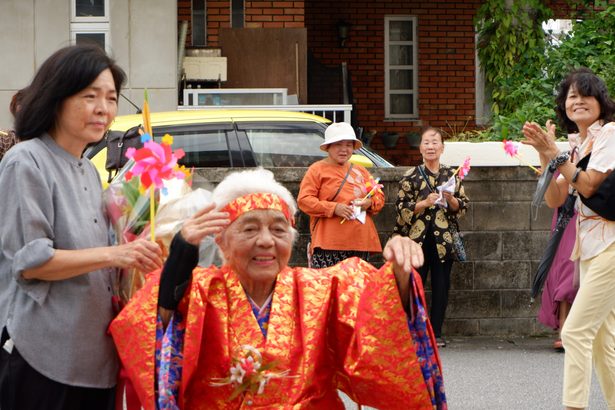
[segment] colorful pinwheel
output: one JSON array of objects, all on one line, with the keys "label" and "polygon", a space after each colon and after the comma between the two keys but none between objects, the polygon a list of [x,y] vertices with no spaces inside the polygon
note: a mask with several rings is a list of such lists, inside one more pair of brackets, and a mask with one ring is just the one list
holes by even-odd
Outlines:
[{"label": "colorful pinwheel", "polygon": [[175,153],[170,149],[174,139],[168,134],[163,137],[160,144],[153,141],[147,90],[144,90],[143,121],[145,132],[142,136],[142,140],[144,144],[143,148],[137,150],[133,148],[129,148],[126,153],[126,157],[134,161],[134,165],[126,174],[126,181],[130,181],[134,175],[140,178],[140,192],[145,192],[149,187],[150,195],[150,239],[155,242],[155,190],[163,188],[163,181],[175,178],[184,179],[188,174],[184,167],[179,167],[177,161],[182,158],[185,154],[183,150],[179,148]]},{"label": "colorful pinwheel", "polygon": [[370,177],[370,178],[365,184],[365,192],[367,192],[365,196],[362,200],[369,198],[378,192],[381,191],[384,186],[384,185],[379,183],[380,179],[379,177],[378,177],[374,179]]},{"label": "colorful pinwheel", "polygon": [[458,174],[460,181],[461,179],[462,181],[469,172],[471,167],[470,165],[471,157],[467,157],[464,161],[462,165],[461,165],[454,171],[453,176],[457,174]]},{"label": "colorful pinwheel", "polygon": [[133,176],[140,177],[140,182],[144,191],[153,185],[156,189],[162,188],[164,180],[176,178],[181,179],[185,178],[187,172],[178,166],[177,161],[182,158],[185,154],[183,150],[179,149],[174,152],[171,149],[171,145],[174,139],[167,133],[160,144],[152,140],[150,134],[145,134],[141,137],[144,143],[144,147],[137,150],[134,148],[129,148],[126,153],[126,157],[134,160],[135,164],[126,174],[126,180],[130,180]]},{"label": "colorful pinwheel", "polygon": [[518,156],[519,143],[509,140],[503,140],[504,147],[505,153],[511,157],[515,157]]},{"label": "colorful pinwheel", "polygon": [[522,158],[518,151],[519,149],[519,142],[504,139],[503,142],[503,147],[507,155],[513,158],[513,157],[519,160],[520,163],[527,166],[538,174],[540,175],[542,172],[524,160]]}]

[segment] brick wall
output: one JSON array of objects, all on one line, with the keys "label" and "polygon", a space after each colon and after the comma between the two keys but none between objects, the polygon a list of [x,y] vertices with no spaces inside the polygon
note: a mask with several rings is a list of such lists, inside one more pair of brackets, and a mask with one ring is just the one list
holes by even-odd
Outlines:
[{"label": "brick wall", "polygon": [[207,35],[207,41],[208,47],[218,47],[219,35],[220,28],[227,28],[231,26],[231,5],[229,0],[225,0],[221,1],[206,1]]},{"label": "brick wall", "polygon": [[[352,81],[358,123],[367,130],[386,131],[403,133],[419,130],[422,125],[433,125],[451,133],[475,127],[475,63],[473,19],[481,0],[462,1],[458,0],[392,2],[374,2],[366,0],[342,0],[334,3],[323,0],[306,1],[306,25],[308,29],[308,47],[317,59],[328,65],[338,65],[347,62]],[[419,121],[384,121],[384,16],[406,15],[418,17],[419,95]],[[416,163],[421,159],[416,150],[411,150],[403,137],[394,149],[386,149],[377,135],[371,145],[379,152],[397,164],[406,165]],[[337,39],[336,22],[341,19],[352,24],[346,46],[341,48]]]},{"label": "brick wall", "polygon": [[247,1],[245,4],[245,26],[248,28],[301,28],[305,27],[305,22],[304,1],[259,1],[253,2]]},{"label": "brick wall", "polygon": [[[468,211],[461,223],[469,258],[467,262],[454,264],[449,306],[444,331],[448,335],[537,335],[551,332],[535,320],[540,300],[529,306],[531,281],[547,241],[552,211],[544,206],[540,208],[536,219],[532,215],[531,200],[536,184],[536,178],[527,167],[473,167],[464,184],[471,203]],[[387,202],[382,212],[374,218],[383,245],[391,233],[395,220],[394,203],[400,178],[407,169],[400,167],[392,169],[372,169],[373,174],[380,177],[385,186]],[[306,266],[305,248],[308,238],[308,218],[302,213],[298,216],[297,225],[300,236],[294,248],[291,265]],[[278,179],[296,196],[306,168],[280,168],[272,170]],[[198,169],[194,177],[195,186],[210,187],[222,179],[229,169]],[[375,255],[371,262],[378,264],[381,260],[380,255]]]},{"label": "brick wall", "polygon": [[[305,23],[304,1],[246,1],[244,5],[245,28],[303,28]],[[207,29],[207,41],[208,47],[218,47],[220,28],[231,28],[231,5],[229,0],[220,1],[206,1]],[[178,0],[178,21],[191,21],[191,0]],[[191,43],[191,31],[189,26],[186,43],[188,47]]]},{"label": "brick wall", "polygon": [[[351,76],[356,122],[368,132],[377,132],[371,143],[374,149],[397,165],[411,165],[419,163],[421,158],[417,150],[409,145],[403,135],[429,125],[441,128],[445,134],[454,134],[475,128],[476,79],[474,17],[483,0],[446,0],[428,1],[410,0],[403,2],[392,0],[373,1],[365,0],[312,0],[308,1],[245,1],[245,27],[306,27],[308,34],[308,51],[324,65],[337,66],[346,61]],[[418,20],[418,119],[413,121],[390,121],[384,119],[384,17],[396,15],[416,16]],[[230,27],[230,0],[207,2],[208,46],[218,47],[220,27]],[[554,10],[557,17],[565,17],[571,10],[566,0],[549,0],[547,4]],[[351,23],[349,35],[344,48],[339,45],[336,23],[341,20]],[[402,136],[394,148],[386,148],[381,140],[383,132],[398,133]],[[178,19],[190,20],[190,0],[178,0]],[[191,44],[189,30],[187,44]]]}]

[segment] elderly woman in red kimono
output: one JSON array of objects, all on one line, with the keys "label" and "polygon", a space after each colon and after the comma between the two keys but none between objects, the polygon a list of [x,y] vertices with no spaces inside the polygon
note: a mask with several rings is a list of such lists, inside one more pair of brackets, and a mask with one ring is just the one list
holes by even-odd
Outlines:
[{"label": "elderly woman in red kimono", "polygon": [[[394,237],[385,247],[383,254],[387,261],[380,270],[358,258],[352,258],[325,269],[292,268],[287,266],[296,234],[294,227],[295,201],[288,190],[275,181],[270,171],[260,169],[229,174],[213,192],[214,202],[185,223],[173,241],[168,259],[160,275],[153,273],[144,287],[123,310],[110,327],[128,376],[145,408],[222,409],[256,408],[279,409],[301,408],[344,409],[338,388],[359,403],[384,409],[447,409],[441,370],[434,337],[424,307],[424,298],[420,278],[413,268],[422,265],[423,259],[420,247],[408,238]],[[214,234],[224,262],[222,267],[197,267],[199,242],[206,236]]]}]

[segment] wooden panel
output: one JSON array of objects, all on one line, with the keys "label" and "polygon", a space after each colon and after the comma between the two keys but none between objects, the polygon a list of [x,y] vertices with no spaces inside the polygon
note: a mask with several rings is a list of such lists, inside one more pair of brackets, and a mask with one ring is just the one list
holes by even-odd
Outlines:
[{"label": "wooden panel", "polygon": [[227,57],[227,81],[223,84],[223,88],[288,88],[288,95],[298,94],[299,104],[307,104],[307,32],[305,28],[242,28],[240,29],[220,29],[220,47],[222,51],[222,55]]}]

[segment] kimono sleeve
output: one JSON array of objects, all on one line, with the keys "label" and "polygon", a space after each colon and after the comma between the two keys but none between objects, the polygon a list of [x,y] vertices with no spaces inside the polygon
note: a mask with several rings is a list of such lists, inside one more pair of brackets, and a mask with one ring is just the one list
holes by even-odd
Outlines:
[{"label": "kimono sleeve", "polygon": [[156,336],[156,325],[158,310],[158,295],[160,271],[155,271],[149,275],[144,285],[132,298],[110,325],[110,331],[115,343],[124,370],[131,381],[142,405],[146,410],[155,409],[155,358]]},{"label": "kimono sleeve", "polygon": [[[126,374],[133,384],[142,405],[147,410],[156,408],[156,396],[154,392],[156,368],[155,362],[156,340],[156,328],[158,313],[158,297],[160,270],[150,273],[144,287],[137,292],[112,323],[110,329]],[[210,278],[206,275],[200,273],[208,272],[206,268],[197,267],[193,272],[193,276],[188,288],[178,307],[183,317],[190,325],[186,330],[184,337],[183,350],[182,377],[180,387],[180,403],[182,402],[185,389],[194,373],[200,350],[208,287]]]},{"label": "kimono sleeve", "polygon": [[380,270],[357,258],[352,258],[338,265],[337,275],[333,292],[335,313],[330,334],[329,343],[335,355],[338,388],[358,403],[385,409],[433,409],[432,402],[424,380],[416,350],[409,330],[407,317],[403,309],[391,267],[388,263]]}]

